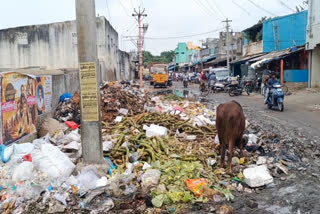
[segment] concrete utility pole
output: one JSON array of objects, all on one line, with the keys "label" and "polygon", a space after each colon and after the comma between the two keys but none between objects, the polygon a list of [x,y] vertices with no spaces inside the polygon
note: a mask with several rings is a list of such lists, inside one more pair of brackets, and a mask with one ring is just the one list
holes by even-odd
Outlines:
[{"label": "concrete utility pole", "polygon": [[95,0],[76,0],[76,10],[77,28],[78,46],[79,68],[79,73],[81,96],[81,135],[83,158],[84,163],[101,163],[103,160],[101,137],[101,126],[100,103],[100,96],[98,84],[98,80],[100,80],[99,73],[97,70],[97,48],[96,25],[95,4]]},{"label": "concrete utility pole", "polygon": [[138,13],[135,8],[134,10],[134,14],[131,15],[138,18],[137,19],[137,20],[139,24],[139,45],[138,43],[139,49],[139,72],[140,84],[140,88],[143,88],[143,82],[142,75],[143,71],[142,56],[142,27],[141,25],[142,17],[146,17],[147,15],[148,14],[144,14],[145,10],[144,8],[143,11],[140,11],[140,7]]},{"label": "concrete utility pole", "polygon": [[228,18],[224,21],[222,21],[226,23],[226,38],[227,54],[227,69],[230,70],[230,65],[229,50],[229,26],[230,28],[229,22],[232,22],[232,20],[229,20]]}]

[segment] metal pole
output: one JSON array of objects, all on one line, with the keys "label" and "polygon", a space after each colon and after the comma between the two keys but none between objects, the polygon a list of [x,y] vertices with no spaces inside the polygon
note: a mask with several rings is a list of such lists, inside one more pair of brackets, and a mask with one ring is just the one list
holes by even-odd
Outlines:
[{"label": "metal pole", "polygon": [[77,26],[78,46],[79,68],[79,73],[81,96],[81,136],[83,159],[84,163],[101,163],[103,160],[101,137],[101,125],[100,104],[100,100],[98,83],[100,78],[97,69],[97,48],[96,25],[95,4],[95,0],[76,0],[76,12]]},{"label": "metal pole", "polygon": [[[142,58],[142,37],[141,22],[141,15],[138,16],[139,28],[139,66],[140,64],[139,70],[140,86],[140,88],[143,88],[143,80],[142,75],[143,71]],[[139,13],[140,15],[140,10]]]},{"label": "metal pole", "polygon": [[148,14],[144,14],[145,10],[144,8],[142,12],[141,12],[139,7],[139,12],[138,12],[134,9],[135,14],[132,14],[133,17],[137,16],[138,18],[137,20],[139,24],[139,39],[138,43],[139,53],[139,70],[140,88],[143,88],[143,80],[142,75],[143,71],[142,54],[142,26],[141,28],[142,17],[146,17],[147,15]]},{"label": "metal pole", "polygon": [[230,25],[229,27],[229,22],[232,22],[232,20],[229,20],[228,18],[224,21],[222,22],[226,22],[226,38],[227,54],[227,69],[230,70],[230,66],[229,51],[229,29]]}]

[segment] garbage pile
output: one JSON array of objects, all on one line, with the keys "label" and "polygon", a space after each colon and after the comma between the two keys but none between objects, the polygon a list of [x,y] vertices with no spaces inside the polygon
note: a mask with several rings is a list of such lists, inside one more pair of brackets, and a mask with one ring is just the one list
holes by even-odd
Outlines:
[{"label": "garbage pile", "polygon": [[140,90],[134,90],[131,88],[125,87],[127,88],[122,89],[120,85],[118,86],[116,85],[112,86],[108,85],[103,86],[100,91],[101,101],[102,121],[112,121],[121,113],[124,115],[133,115],[144,112],[144,104],[152,104],[149,96]]},{"label": "garbage pile", "polygon": [[62,122],[69,121],[73,121],[79,124],[81,123],[80,104],[80,92],[79,94],[78,92],[73,95],[69,94],[71,93],[67,93],[63,94],[60,98],[60,101],[56,110],[54,114],[54,118],[59,121]]},{"label": "garbage pile", "polygon": [[[110,211],[149,212],[185,213],[196,204],[205,204],[218,205],[217,213],[232,213],[232,207],[224,204],[234,199],[234,191],[250,193],[263,186],[273,185],[274,177],[283,177],[299,164],[299,158],[279,146],[282,141],[280,136],[264,132],[260,127],[250,124],[245,134],[245,157],[241,158],[237,149],[232,159],[233,171],[232,176],[219,166],[219,142],[215,126],[215,109],[209,110],[203,104],[180,97],[171,95],[150,97],[139,90],[115,85],[104,86],[101,90],[101,108],[104,120],[102,121],[104,165],[82,165],[81,160],[82,152],[77,123],[68,120],[73,120],[73,115],[63,113],[64,117],[57,115],[62,121],[66,120],[64,127],[30,143],[0,146],[1,161],[0,166],[0,212],[5,213],[60,213],[77,212],[98,213]],[[80,96],[63,98],[56,112],[64,112],[66,106],[79,107]]]},{"label": "garbage pile", "polygon": [[[102,117],[102,121],[112,121],[121,114],[124,115],[133,115],[144,112],[144,105],[153,106],[150,98],[147,94],[142,91],[127,85],[113,84],[107,84],[100,88],[101,107]],[[81,120],[80,115],[80,95],[78,92],[73,95],[67,93],[61,96],[59,105],[55,113],[55,118],[61,122],[69,121],[73,121],[79,124]]]}]

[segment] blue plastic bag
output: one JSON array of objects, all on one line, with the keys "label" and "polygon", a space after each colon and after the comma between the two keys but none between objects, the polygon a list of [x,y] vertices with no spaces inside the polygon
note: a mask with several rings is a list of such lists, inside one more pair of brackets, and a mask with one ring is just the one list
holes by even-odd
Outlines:
[{"label": "blue plastic bag", "polygon": [[3,163],[7,163],[10,159],[10,157],[6,158],[4,152],[5,154],[5,149],[8,148],[4,145],[0,145],[0,154],[1,160]]},{"label": "blue plastic bag", "polygon": [[64,93],[64,94],[60,96],[60,102],[65,102],[63,101],[68,100],[72,99],[72,94],[68,93]]}]

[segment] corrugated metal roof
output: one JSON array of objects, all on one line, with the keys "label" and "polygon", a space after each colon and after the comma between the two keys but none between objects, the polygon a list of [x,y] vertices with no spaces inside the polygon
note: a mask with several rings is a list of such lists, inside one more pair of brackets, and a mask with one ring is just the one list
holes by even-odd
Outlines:
[{"label": "corrugated metal roof", "polygon": [[249,62],[254,63],[250,66],[255,69],[260,67],[264,64],[268,63],[272,61],[284,58],[287,56],[305,49],[306,48],[302,46],[302,47],[291,48],[280,51],[275,51],[265,55],[249,60]]},{"label": "corrugated metal roof", "polygon": [[262,56],[249,60],[249,62],[256,62],[265,59],[269,58],[274,60],[278,58],[282,58],[286,56],[301,50],[305,49],[305,47],[303,46],[301,47],[293,48],[289,48],[284,50],[271,52]]},{"label": "corrugated metal roof", "polygon": [[235,64],[241,62],[248,61],[252,59],[257,58],[261,56],[265,55],[265,53],[258,53],[260,54],[256,54],[251,56],[249,56],[233,61],[229,63],[231,64]]}]

